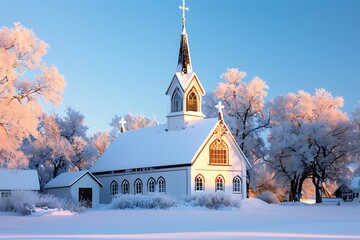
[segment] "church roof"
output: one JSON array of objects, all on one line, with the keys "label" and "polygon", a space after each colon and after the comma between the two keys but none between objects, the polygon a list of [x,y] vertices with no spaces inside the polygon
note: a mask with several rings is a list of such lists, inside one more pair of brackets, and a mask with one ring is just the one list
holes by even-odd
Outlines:
[{"label": "church roof", "polygon": [[205,94],[205,91],[200,81],[199,81],[195,72],[192,72],[187,74],[183,74],[179,72],[176,72],[173,79],[170,84],[165,93],[167,95],[168,95],[171,88],[175,83],[176,79],[180,84],[181,87],[184,93],[187,90],[193,80],[197,82],[197,83],[200,88],[202,94]]},{"label": "church roof", "polygon": [[175,165],[192,164],[205,141],[215,129],[220,120],[215,118],[209,119],[195,120],[190,123],[182,130],[166,131],[166,124],[130,131],[120,134],[90,169],[91,172],[97,172],[112,171],[146,167],[169,166]]},{"label": "church roof", "polygon": [[88,174],[102,187],[103,185],[98,181],[96,177],[92,175],[89,171],[85,170],[81,171],[69,172],[66,172],[62,173],[50,181],[45,185],[45,188],[54,188],[65,187],[69,187],[76,183],[79,180],[85,175]]}]

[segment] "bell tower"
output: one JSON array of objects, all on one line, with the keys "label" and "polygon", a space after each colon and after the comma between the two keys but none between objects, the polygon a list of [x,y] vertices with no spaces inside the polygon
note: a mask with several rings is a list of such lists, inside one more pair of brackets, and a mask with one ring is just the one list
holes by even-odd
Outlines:
[{"label": "bell tower", "polygon": [[182,32],[181,36],[177,70],[166,92],[169,97],[170,103],[170,109],[167,118],[167,130],[179,130],[184,129],[189,122],[206,118],[201,109],[202,101],[202,97],[206,94],[196,74],[192,69],[188,39],[185,24],[185,12],[189,10],[185,5],[185,0],[183,0],[183,4],[179,7],[182,11]]}]

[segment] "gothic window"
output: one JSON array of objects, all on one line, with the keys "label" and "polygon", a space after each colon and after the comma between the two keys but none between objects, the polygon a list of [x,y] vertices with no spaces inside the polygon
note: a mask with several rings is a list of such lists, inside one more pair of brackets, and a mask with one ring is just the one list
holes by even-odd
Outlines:
[{"label": "gothic window", "polygon": [[111,196],[114,196],[118,194],[118,183],[116,181],[112,181],[110,185],[110,190]]},{"label": "gothic window", "polygon": [[154,193],[155,191],[155,180],[152,178],[151,177],[148,181],[148,193]]},{"label": "gothic window", "polygon": [[224,181],[225,183],[223,176],[219,175],[216,178],[215,183],[215,187],[216,191],[224,191]]},{"label": "gothic window", "polygon": [[161,193],[165,193],[166,191],[166,186],[165,179],[162,177],[161,176],[158,180],[158,192]]},{"label": "gothic window", "polygon": [[140,179],[136,179],[136,180],[134,184],[134,193],[137,194],[142,194],[143,190],[142,191],[143,186],[142,181]]},{"label": "gothic window", "polygon": [[129,192],[129,182],[126,180],[125,179],[122,183],[121,188],[121,193],[124,194],[129,194],[130,190]]},{"label": "gothic window", "polygon": [[241,193],[241,178],[238,176],[237,176],[233,178],[233,193]]},{"label": "gothic window", "polygon": [[228,152],[228,148],[224,141],[223,140],[219,138],[220,139],[216,139],[213,143],[211,143],[209,151],[209,155],[210,164],[221,164],[223,165],[228,164],[227,158]]},{"label": "gothic window", "polygon": [[198,111],[198,98],[196,92],[196,90],[194,89],[188,94],[187,101],[187,111]]},{"label": "gothic window", "polygon": [[178,112],[183,110],[183,101],[181,96],[178,90],[176,89],[172,97],[171,104],[171,112]]},{"label": "gothic window", "polygon": [[195,191],[204,191],[205,189],[205,185],[204,187],[205,182],[204,177],[200,174],[196,176],[195,181]]}]

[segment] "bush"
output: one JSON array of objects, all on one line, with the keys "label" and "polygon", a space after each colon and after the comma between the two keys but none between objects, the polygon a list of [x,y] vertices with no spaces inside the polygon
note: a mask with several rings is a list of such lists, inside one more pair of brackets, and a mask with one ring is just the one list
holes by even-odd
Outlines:
[{"label": "bush", "polygon": [[111,205],[112,208],[117,209],[135,208],[156,209],[167,209],[176,205],[176,201],[172,198],[166,195],[148,195],[150,196],[144,195],[117,195],[117,196],[113,198]]},{"label": "bush", "polygon": [[218,192],[214,193],[197,193],[191,197],[192,205],[195,206],[204,206],[211,209],[217,209],[221,207],[239,207],[239,201],[236,200],[231,197],[231,195],[226,194],[222,192]]},{"label": "bush", "polygon": [[257,198],[264,201],[265,202],[271,204],[278,204],[280,202],[276,195],[273,193],[269,191],[264,191],[266,192],[263,192],[256,196],[256,198]]},{"label": "bush", "polygon": [[51,195],[44,194],[40,194],[36,192],[30,191],[12,191],[10,197],[2,199],[0,202],[0,211],[9,212],[15,212],[24,215],[29,215],[34,212],[36,212],[36,208],[49,209],[57,209],[68,210],[74,212],[80,212],[85,210],[78,205],[64,199],[57,198]]}]

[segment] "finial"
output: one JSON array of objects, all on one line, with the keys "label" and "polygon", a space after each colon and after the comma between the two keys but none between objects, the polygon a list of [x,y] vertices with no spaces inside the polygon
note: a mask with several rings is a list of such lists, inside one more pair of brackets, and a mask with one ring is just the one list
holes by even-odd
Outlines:
[{"label": "finial", "polygon": [[187,11],[190,9],[187,7],[185,7],[185,0],[183,0],[182,6],[178,6],[180,7],[178,8],[182,10],[182,22],[184,23],[186,19],[185,16],[185,11]]},{"label": "finial", "polygon": [[223,118],[222,111],[223,108],[224,110],[224,106],[223,106],[221,101],[219,101],[217,105],[214,107],[218,109],[219,119],[220,120],[224,119]]},{"label": "finial", "polygon": [[126,122],[124,118],[122,117],[120,121],[119,122],[121,125],[120,131],[122,134],[125,130],[125,126]]}]

